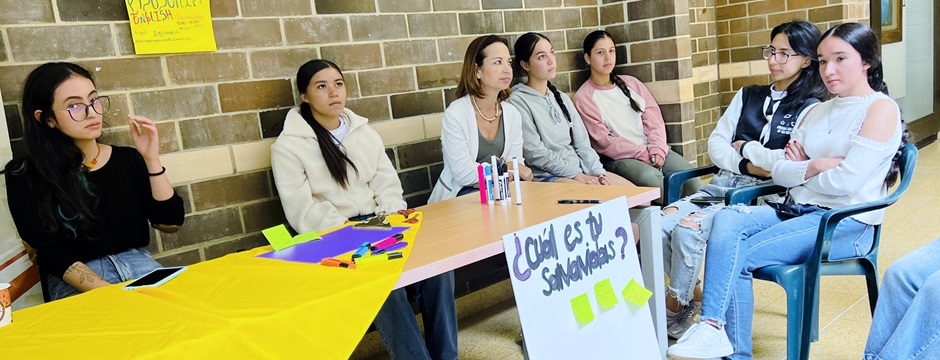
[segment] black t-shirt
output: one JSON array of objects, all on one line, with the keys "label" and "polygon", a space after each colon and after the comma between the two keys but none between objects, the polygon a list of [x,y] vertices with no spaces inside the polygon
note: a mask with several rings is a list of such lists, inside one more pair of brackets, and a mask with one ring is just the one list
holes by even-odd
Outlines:
[{"label": "black t-shirt", "polygon": [[20,237],[37,251],[38,263],[45,273],[62,276],[67,268],[77,261],[84,262],[125,251],[132,248],[146,247],[150,241],[148,222],[153,224],[182,225],[184,218],[183,200],[176,194],[164,201],[157,201],[153,199],[148,172],[144,160],[136,149],[112,145],[112,156],[104,166],[85,175],[94,195],[89,197],[93,206],[96,234],[91,241],[82,236],[77,237],[69,230],[61,226],[59,232],[51,233],[40,228],[40,217],[46,215],[39,212],[38,199],[42,198],[30,184],[41,180],[38,173],[27,163],[26,171],[15,175],[9,169],[5,174],[8,198],[11,214]]}]

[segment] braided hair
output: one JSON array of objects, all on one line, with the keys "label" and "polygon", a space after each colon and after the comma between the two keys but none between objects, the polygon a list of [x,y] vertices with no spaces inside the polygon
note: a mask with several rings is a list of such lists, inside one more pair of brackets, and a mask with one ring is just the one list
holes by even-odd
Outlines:
[{"label": "braided hair", "polygon": [[[596,43],[601,39],[608,38],[615,43],[617,43],[609,32],[602,30],[597,30],[588,34],[583,41],[583,53],[589,56]],[[633,110],[639,112],[643,111],[638,104],[633,98],[629,89],[623,80],[612,72],[609,75],[610,81],[618,87],[628,99]]]}]

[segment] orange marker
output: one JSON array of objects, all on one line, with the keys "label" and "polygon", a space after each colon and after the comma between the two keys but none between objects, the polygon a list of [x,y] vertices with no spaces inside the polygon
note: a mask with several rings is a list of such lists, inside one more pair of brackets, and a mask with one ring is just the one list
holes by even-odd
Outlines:
[{"label": "orange marker", "polygon": [[336,267],[355,269],[356,267],[355,263],[349,261],[341,260],[333,258],[325,258],[321,260],[321,265],[325,266]]}]

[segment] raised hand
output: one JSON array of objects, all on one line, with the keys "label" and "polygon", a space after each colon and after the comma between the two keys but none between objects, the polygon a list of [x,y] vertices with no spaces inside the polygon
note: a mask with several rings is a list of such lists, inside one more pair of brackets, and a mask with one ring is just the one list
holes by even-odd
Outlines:
[{"label": "raised hand", "polygon": [[158,131],[153,121],[145,117],[136,115],[130,115],[130,131],[136,147],[139,152],[146,161],[150,162],[159,158],[159,140]]}]

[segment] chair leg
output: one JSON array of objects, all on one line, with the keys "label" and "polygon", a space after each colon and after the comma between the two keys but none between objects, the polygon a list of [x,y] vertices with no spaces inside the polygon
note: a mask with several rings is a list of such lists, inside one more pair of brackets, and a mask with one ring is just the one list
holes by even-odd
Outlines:
[{"label": "chair leg", "polygon": [[812,330],[811,338],[811,342],[817,342],[819,339],[819,289],[817,283],[816,295],[814,298],[814,305],[812,311],[813,311],[812,324],[809,326]]},{"label": "chair leg", "polygon": [[785,289],[787,292],[787,360],[796,360],[800,358],[800,336],[803,330],[802,315],[803,311],[804,293],[802,287],[796,287],[793,289]]},{"label": "chair leg", "polygon": [[875,309],[879,294],[878,281],[878,276],[877,265],[870,263],[864,262],[866,269],[866,279],[868,291],[870,306],[872,315],[874,315]]}]

